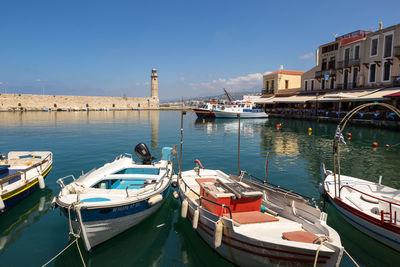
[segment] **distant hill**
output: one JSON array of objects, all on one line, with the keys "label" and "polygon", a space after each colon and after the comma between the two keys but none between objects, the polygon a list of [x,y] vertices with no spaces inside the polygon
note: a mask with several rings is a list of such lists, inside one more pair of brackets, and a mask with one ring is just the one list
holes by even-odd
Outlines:
[{"label": "distant hill", "polygon": [[[215,99],[226,99],[226,97],[225,93],[222,93],[222,94],[210,96],[192,97],[187,98],[183,98],[184,101],[199,101]],[[230,92],[228,91],[231,96],[232,96],[234,100],[239,100],[243,98],[243,95],[261,95],[260,90],[257,91],[253,90],[245,90],[247,91],[235,92]],[[182,98],[176,98],[174,99],[164,100],[160,100],[160,103],[167,103],[180,102]]]}]

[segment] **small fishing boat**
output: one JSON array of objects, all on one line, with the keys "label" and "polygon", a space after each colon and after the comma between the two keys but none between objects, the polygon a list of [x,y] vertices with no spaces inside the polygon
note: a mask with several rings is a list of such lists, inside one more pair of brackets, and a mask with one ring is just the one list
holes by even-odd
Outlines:
[{"label": "small fishing boat", "polygon": [[336,131],[334,139],[334,171],[326,170],[324,164],[321,164],[322,182],[320,185],[320,190],[321,194],[325,195],[330,202],[343,217],[349,223],[362,232],[390,247],[400,252],[400,190],[389,187],[382,184],[382,177],[379,178],[378,182],[374,182],[341,174],[340,167],[340,142],[345,142],[342,133],[349,119],[359,111],[364,108],[375,105],[383,106],[390,109],[400,117],[400,111],[392,106],[384,103],[368,103],[357,107],[348,113],[339,124]]},{"label": "small fishing boat", "polygon": [[5,212],[17,204],[39,188],[44,189],[45,187],[45,183],[44,179],[49,172],[52,166],[53,158],[52,153],[48,151],[13,151],[8,153],[8,155],[0,154],[0,214]]},{"label": "small fishing boat", "polygon": [[228,105],[222,105],[218,106],[214,109],[213,110],[213,114],[214,112],[216,118],[237,118],[239,114],[241,118],[268,118],[268,114],[267,114],[261,109],[256,108],[255,104],[250,101],[236,101]]},{"label": "small fishing boat", "polygon": [[212,117],[210,118],[215,117],[213,110],[216,106],[216,103],[203,103],[197,107],[192,109],[196,114],[199,117],[197,118]]},{"label": "small fishing boat", "polygon": [[[76,179],[71,175],[60,179],[56,182],[61,185],[61,191],[55,198],[54,202],[55,206],[59,206],[67,218],[75,233],[83,238],[86,249],[90,252],[96,246],[139,223],[156,211],[165,200],[168,194],[173,173],[173,149],[165,146],[162,150],[161,160],[157,162],[152,162],[153,158],[147,146],[142,143],[135,146],[135,153],[143,162],[135,162],[130,154],[119,155],[112,163],[107,163],[101,168],[92,170]],[[64,183],[68,177],[73,181],[68,184]]]},{"label": "small fishing boat", "polygon": [[223,257],[238,266],[313,266],[339,266],[343,252],[340,238],[336,231],[326,224],[327,214],[308,204],[307,200],[301,196],[288,190],[259,183],[240,177],[226,174],[219,170],[203,169],[199,161],[194,161],[198,164],[193,170],[182,172],[179,182],[179,196],[182,202],[181,217],[190,219],[193,227],[205,242]]}]

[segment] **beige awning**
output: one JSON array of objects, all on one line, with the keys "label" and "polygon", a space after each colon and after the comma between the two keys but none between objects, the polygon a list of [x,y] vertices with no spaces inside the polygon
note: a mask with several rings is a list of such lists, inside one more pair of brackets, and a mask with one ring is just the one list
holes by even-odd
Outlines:
[{"label": "beige awning", "polygon": [[276,97],[274,96],[266,98],[260,98],[255,101],[256,104],[271,104],[273,103],[273,99]]},{"label": "beige awning", "polygon": [[400,88],[388,88],[384,89],[381,89],[377,90],[374,92],[368,93],[363,95],[356,99],[358,100],[355,101],[367,101],[384,100],[388,100],[391,98],[384,97],[387,95],[396,93],[400,92]]}]

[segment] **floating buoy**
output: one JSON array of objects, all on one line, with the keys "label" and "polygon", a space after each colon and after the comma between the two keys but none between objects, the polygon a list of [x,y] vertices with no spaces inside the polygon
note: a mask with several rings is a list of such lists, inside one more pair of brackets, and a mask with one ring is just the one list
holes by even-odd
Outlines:
[{"label": "floating buoy", "polygon": [[385,147],[388,148],[391,146],[388,144],[387,143]]},{"label": "floating buoy", "polygon": [[347,136],[350,137],[353,135],[351,133],[347,133]]},{"label": "floating buoy", "polygon": [[149,205],[153,205],[161,201],[163,198],[161,194],[158,194],[154,196],[153,195],[150,199],[149,197],[148,203]]},{"label": "floating buoy", "polygon": [[198,208],[194,211],[192,225],[193,229],[197,229],[198,225],[199,217],[199,210]]},{"label": "floating buoy", "polygon": [[173,192],[173,197],[176,199],[180,198],[179,197],[179,193],[176,191]]},{"label": "floating buoy", "polygon": [[181,216],[182,218],[186,218],[187,216],[188,207],[188,203],[187,199],[185,199],[182,201],[181,210]]},{"label": "floating buoy", "polygon": [[4,209],[5,207],[5,205],[0,195],[0,211]]},{"label": "floating buoy", "polygon": [[45,187],[45,183],[44,178],[41,174],[38,178],[39,185],[40,189],[44,189]]},{"label": "floating buoy", "polygon": [[373,147],[377,147],[378,145],[378,143],[377,142],[373,142],[372,145]]},{"label": "floating buoy", "polygon": [[280,126],[280,124],[277,124],[276,127],[277,130],[279,130]]},{"label": "floating buoy", "polygon": [[216,223],[215,225],[214,242],[215,248],[217,248],[221,245],[222,241],[223,228],[223,224],[220,218]]},{"label": "floating buoy", "polygon": [[203,125],[205,123],[205,119],[203,119]]}]

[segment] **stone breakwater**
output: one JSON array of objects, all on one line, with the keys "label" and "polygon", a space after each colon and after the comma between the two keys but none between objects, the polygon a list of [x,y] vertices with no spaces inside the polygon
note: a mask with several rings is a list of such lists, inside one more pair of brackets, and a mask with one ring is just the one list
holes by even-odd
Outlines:
[{"label": "stone breakwater", "polygon": [[0,111],[31,111],[47,109],[56,110],[99,110],[103,109],[114,110],[150,109],[159,109],[159,98],[143,98],[121,97],[109,97],[87,96],[74,96],[52,95],[39,95],[17,94],[0,94]]}]

